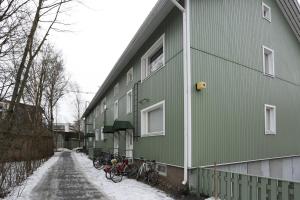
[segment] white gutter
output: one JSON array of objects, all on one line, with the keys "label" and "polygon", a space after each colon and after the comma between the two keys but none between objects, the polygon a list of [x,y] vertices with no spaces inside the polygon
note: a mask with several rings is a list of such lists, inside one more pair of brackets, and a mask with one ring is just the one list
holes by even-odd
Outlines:
[{"label": "white gutter", "polygon": [[191,71],[191,67],[190,44],[190,2],[191,1],[187,0],[184,1],[185,7],[184,9],[176,0],[171,0],[178,9],[182,12],[183,18],[183,58],[184,92],[184,179],[182,182],[182,184],[186,185],[188,181],[188,170],[191,166],[191,126]]}]

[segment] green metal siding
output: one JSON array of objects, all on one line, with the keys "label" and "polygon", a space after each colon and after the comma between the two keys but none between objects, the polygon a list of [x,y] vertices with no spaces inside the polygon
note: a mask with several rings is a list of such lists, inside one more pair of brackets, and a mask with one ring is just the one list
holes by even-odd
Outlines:
[{"label": "green metal siding", "polygon": [[[133,88],[135,82],[141,80],[141,58],[145,53],[162,34],[165,34],[165,40],[166,50],[165,61],[166,65],[146,80],[141,83],[139,87],[139,100],[146,98],[151,100],[139,105],[139,111],[144,108],[152,105],[162,100],[165,100],[166,120],[166,136],[160,136],[137,138],[134,141],[134,157],[138,158],[143,157],[147,159],[154,159],[161,162],[173,165],[183,165],[183,95],[182,37],[182,15],[177,9],[173,9],[157,29],[145,43],[143,46],[128,64],[126,68],[119,76],[117,81],[119,84],[119,93],[115,98],[113,95],[113,84],[106,95],[107,107],[107,125],[113,125],[113,105],[115,100],[119,99],[119,115],[118,120],[122,120],[133,121],[132,113],[126,114],[126,93]],[[106,150],[113,148],[113,138],[111,133],[105,142],[100,141],[96,143],[97,148],[102,148]],[[128,85],[126,84],[127,72],[133,66],[134,80]],[[125,150],[125,139],[124,134],[120,134],[120,140],[122,140],[119,145],[121,151]],[[103,124],[103,114],[96,119],[96,128],[100,128]]]},{"label": "green metal siding", "polygon": [[[275,1],[265,0],[272,10],[272,22],[270,23],[261,17],[261,0],[205,0],[201,1],[192,0],[191,26],[192,30],[191,36],[192,46],[192,84],[201,81],[207,82],[207,89],[201,92],[192,91],[192,156],[193,166],[210,165],[214,163],[227,163],[291,155],[300,154],[299,142],[300,138],[299,132],[300,128],[300,48],[299,43],[288,24],[285,20]],[[264,104],[276,105],[277,135],[264,135]],[[275,50],[275,79],[263,75],[262,44]]]}]

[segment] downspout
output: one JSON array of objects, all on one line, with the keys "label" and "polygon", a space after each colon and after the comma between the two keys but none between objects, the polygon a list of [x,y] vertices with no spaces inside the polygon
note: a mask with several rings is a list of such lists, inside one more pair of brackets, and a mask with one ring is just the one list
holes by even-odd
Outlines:
[{"label": "downspout", "polygon": [[188,181],[188,170],[191,166],[191,111],[191,66],[190,43],[190,20],[189,16],[190,12],[190,0],[184,0],[185,8],[180,5],[176,0],[169,0],[182,12],[183,18],[183,65],[184,87],[184,179],[182,182],[183,185],[186,185]]}]

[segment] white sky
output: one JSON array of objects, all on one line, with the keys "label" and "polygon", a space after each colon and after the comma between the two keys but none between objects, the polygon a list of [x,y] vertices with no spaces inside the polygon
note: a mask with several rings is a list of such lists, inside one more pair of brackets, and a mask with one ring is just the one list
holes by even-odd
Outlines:
[{"label": "white sky", "polygon": [[[71,81],[76,81],[80,86],[82,91],[94,93],[90,95],[83,95],[84,101],[90,101],[107,76],[110,71],[121,55],[138,29],[157,1],[157,0],[93,0],[83,0],[85,6],[77,5],[67,15],[63,17],[64,22],[71,22],[71,33],[56,33],[52,32],[50,36],[50,41],[56,45],[57,49],[61,50],[64,57],[66,69],[71,78]],[[72,122],[74,114],[73,96],[70,94],[64,97],[59,105],[58,118],[58,122]]]}]

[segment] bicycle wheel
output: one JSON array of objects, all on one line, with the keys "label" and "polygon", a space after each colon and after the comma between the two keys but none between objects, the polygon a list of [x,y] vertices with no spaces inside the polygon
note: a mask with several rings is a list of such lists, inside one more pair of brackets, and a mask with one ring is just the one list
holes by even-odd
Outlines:
[{"label": "bicycle wheel", "polygon": [[111,169],[110,174],[110,179],[115,183],[121,182],[123,177],[123,173],[121,171],[120,173],[116,166],[115,166]]},{"label": "bicycle wheel", "polygon": [[147,177],[147,181],[149,185],[153,186],[157,184],[158,183],[159,175],[157,171],[152,170],[148,172]]},{"label": "bicycle wheel", "polygon": [[138,166],[135,164],[130,164],[126,166],[124,170],[125,175],[129,178],[135,178],[137,175],[138,170]]},{"label": "bicycle wheel", "polygon": [[143,164],[139,169],[136,176],[136,180],[140,180],[145,177],[145,172]]},{"label": "bicycle wheel", "polygon": [[99,159],[100,158],[97,158],[93,159],[93,166],[97,169],[99,169],[101,166]]}]

